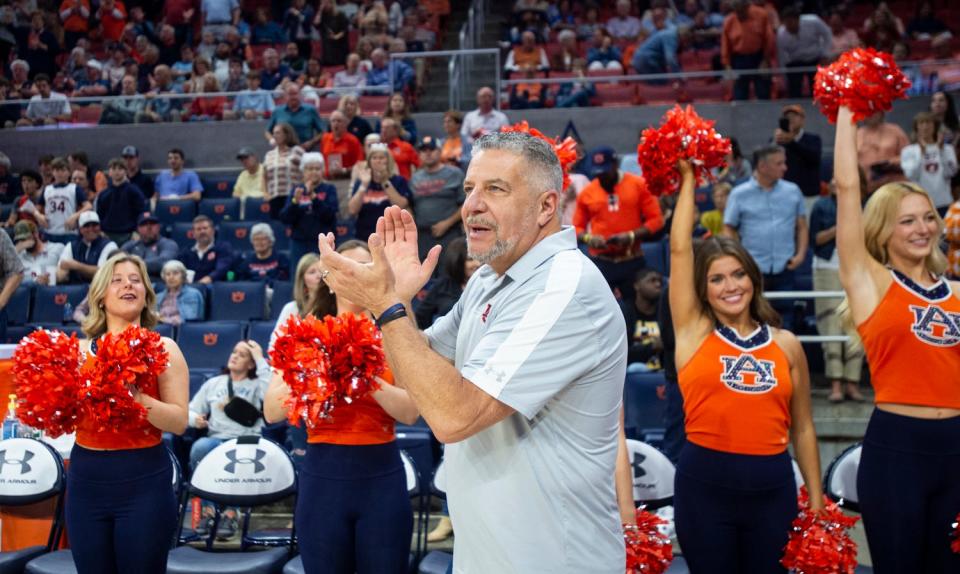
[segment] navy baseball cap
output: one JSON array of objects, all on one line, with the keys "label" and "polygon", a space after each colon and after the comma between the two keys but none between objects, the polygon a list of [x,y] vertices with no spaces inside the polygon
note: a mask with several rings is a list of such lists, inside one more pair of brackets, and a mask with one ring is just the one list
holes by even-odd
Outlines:
[{"label": "navy baseball cap", "polygon": [[434,150],[439,148],[436,138],[429,136],[425,136],[419,141],[417,148],[419,150]]},{"label": "navy baseball cap", "polygon": [[138,216],[137,223],[138,226],[147,223],[159,223],[159,219],[150,211],[145,211]]},{"label": "navy baseball cap", "polygon": [[589,156],[590,160],[589,170],[591,177],[596,177],[600,174],[608,171],[617,166],[616,157],[616,153],[613,148],[606,146],[601,146],[591,151]]}]

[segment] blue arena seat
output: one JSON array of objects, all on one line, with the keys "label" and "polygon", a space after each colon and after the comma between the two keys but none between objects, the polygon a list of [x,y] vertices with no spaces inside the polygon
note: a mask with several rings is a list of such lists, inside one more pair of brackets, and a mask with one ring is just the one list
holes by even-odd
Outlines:
[{"label": "blue arena seat", "polygon": [[11,344],[15,345],[19,343],[21,339],[30,333],[34,329],[29,326],[17,326],[13,325],[7,327],[6,338],[0,341],[3,344]]},{"label": "blue arena seat", "polygon": [[218,231],[217,240],[226,242],[238,252],[252,251],[249,232],[255,222],[247,221],[222,221],[218,227]]},{"label": "blue arena seat", "polygon": [[338,220],[335,229],[336,241],[338,245],[344,242],[355,238],[355,220],[351,218],[350,219]]},{"label": "blue arena seat", "polygon": [[[275,281],[272,286],[273,290],[270,307],[270,319],[275,321],[279,316],[282,309],[289,301],[293,300],[293,285],[292,281]],[[291,263],[291,276],[295,275],[295,263]]]},{"label": "blue arena seat", "polygon": [[86,296],[88,289],[88,285],[58,285],[54,286],[36,286],[35,291],[34,303],[30,319],[31,323],[46,323],[59,324],[64,322],[65,314],[65,308],[67,304],[75,308]]},{"label": "blue arena seat", "polygon": [[251,321],[248,329],[247,338],[256,342],[263,348],[265,353],[268,348],[270,338],[275,326],[275,321]]},{"label": "blue arena seat", "polygon": [[[274,232],[276,241],[274,245],[275,250],[285,251],[290,249],[290,241],[291,231],[290,227],[283,224],[277,221],[270,221],[270,225]],[[295,267],[295,261],[290,263]]]},{"label": "blue arena seat", "polygon": [[243,220],[250,221],[260,221],[267,222],[271,220],[270,213],[270,207],[269,203],[266,199],[256,198],[245,198],[243,204]]},{"label": "blue arena seat", "polygon": [[29,314],[34,284],[21,284],[15,291],[6,305],[8,325],[25,325],[29,320]]},{"label": "blue arena seat", "polygon": [[171,339],[175,339],[175,330],[174,326],[166,323],[159,323],[152,329],[164,337],[167,337]]},{"label": "blue arena seat", "polygon": [[223,221],[236,221],[240,220],[240,210],[241,206],[239,198],[205,198],[200,201],[199,206],[199,213],[209,217],[217,224]]},{"label": "blue arena seat", "polygon": [[646,266],[655,269],[665,276],[669,275],[669,254],[667,246],[663,240],[658,241],[646,242],[641,244]]},{"label": "blue arena seat", "polygon": [[180,249],[188,248],[194,244],[195,240],[193,234],[193,224],[190,222],[177,222],[172,225],[168,234],[169,238],[175,241]]},{"label": "blue arena seat", "polygon": [[244,338],[244,324],[238,321],[225,321],[223,322],[206,322],[184,323],[178,329],[177,340],[188,365],[192,369],[218,369],[225,364],[236,342]]},{"label": "blue arena seat", "polygon": [[210,320],[215,321],[242,320],[259,320],[264,318],[266,306],[265,283],[261,282],[216,282],[211,285],[210,299],[211,303],[210,312]]},{"label": "blue arena seat", "polygon": [[635,438],[656,445],[662,440],[666,402],[663,390],[667,382],[662,372],[634,373],[628,372],[624,388],[625,428],[630,438]]},{"label": "blue arena seat", "polygon": [[203,188],[203,198],[227,198],[232,196],[233,188],[238,174],[221,174],[217,175],[208,175],[201,178],[201,184]]},{"label": "blue arena seat", "polygon": [[191,222],[197,213],[197,202],[192,200],[158,200],[157,203],[155,213],[161,224],[167,225],[179,222]]},{"label": "blue arena seat", "polygon": [[[222,372],[218,369],[190,369],[189,374],[189,395],[191,400],[206,381]],[[226,363],[226,357],[223,362]]]}]

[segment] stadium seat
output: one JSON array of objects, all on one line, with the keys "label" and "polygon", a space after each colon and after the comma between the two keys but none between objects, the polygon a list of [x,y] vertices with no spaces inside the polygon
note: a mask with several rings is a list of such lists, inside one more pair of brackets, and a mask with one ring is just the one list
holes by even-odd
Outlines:
[{"label": "stadium seat", "polygon": [[855,512],[859,512],[859,501],[857,489],[857,475],[861,456],[862,444],[858,443],[849,447],[839,454],[829,465],[826,472],[824,488],[825,493],[833,500],[840,503],[843,508]]},{"label": "stadium seat", "polygon": [[247,338],[256,342],[266,351],[269,345],[269,341],[275,326],[275,321],[252,321],[248,328]]},{"label": "stadium seat", "polygon": [[[297,485],[296,470],[289,454],[277,443],[258,436],[246,436],[224,442],[205,456],[196,467],[187,488],[190,494],[212,501],[217,505],[218,512],[215,520],[219,519],[219,509],[225,506],[257,507],[278,502],[296,494]],[[214,527],[207,539],[206,551],[190,546],[182,546],[169,552],[167,574],[197,574],[215,572],[222,574],[271,574],[280,572],[291,555],[288,548],[280,547],[254,552],[233,551],[213,552]],[[242,472],[248,476],[255,471],[266,480],[236,482],[235,476]],[[240,466],[253,467],[242,463],[255,460],[257,469],[240,470]],[[285,546],[293,546],[292,532],[285,542]],[[242,529],[247,530],[246,520]]]},{"label": "stadium seat", "polygon": [[695,79],[688,81],[685,86],[681,88],[681,93],[680,100],[688,102],[722,102],[728,100],[731,94],[729,87],[725,82],[713,82]]},{"label": "stadium seat", "polygon": [[34,329],[29,326],[8,326],[6,334],[6,338],[0,341],[3,344],[11,344],[15,345],[19,343],[21,339],[30,333]]},{"label": "stadium seat", "polygon": [[5,221],[8,219],[13,208],[12,204],[7,203],[0,205],[0,221]]},{"label": "stadium seat", "polygon": [[72,311],[64,309],[69,304],[71,308],[75,308],[86,296],[88,289],[88,285],[58,285],[54,286],[36,286],[35,291],[34,303],[30,318],[31,323],[63,324],[65,317],[71,320]]},{"label": "stadium seat", "polygon": [[[278,221],[270,221],[271,228],[273,229],[275,237],[274,249],[280,251],[286,251],[290,249],[291,228]],[[295,261],[291,263],[295,268]]]},{"label": "stadium seat", "polygon": [[99,123],[102,113],[102,106],[98,104],[92,104],[83,106],[79,105],[72,107],[72,122],[77,123],[95,125]]},{"label": "stadium seat", "polygon": [[5,308],[7,312],[8,325],[25,325],[29,320],[29,314],[33,292],[33,284],[21,284],[17,288]]},{"label": "stadium seat", "polygon": [[159,323],[152,329],[162,336],[172,339],[175,339],[175,330],[174,326],[166,323]]},{"label": "stadium seat", "polygon": [[663,85],[653,85],[645,83],[641,83],[637,85],[638,97],[638,101],[644,104],[650,105],[663,104],[670,104],[674,103],[678,100],[680,95],[675,87],[669,84]]},{"label": "stadium seat", "polygon": [[[189,396],[191,400],[196,394],[205,382],[211,378],[220,374],[220,370],[210,369],[191,369],[189,373]],[[223,363],[227,363],[225,359]]]},{"label": "stadium seat", "polygon": [[359,98],[359,106],[362,111],[363,109],[363,114],[368,116],[375,115],[379,115],[384,110],[389,99],[389,96],[385,95],[361,95]]},{"label": "stadium seat", "polygon": [[241,219],[240,214],[240,198],[205,198],[200,201],[199,206],[199,213],[209,217],[217,224],[226,221],[237,221]]},{"label": "stadium seat", "polygon": [[663,391],[667,382],[662,372],[632,373],[628,372],[624,388],[624,399],[625,419],[624,424],[628,437],[641,439],[649,443],[655,443],[661,441],[663,436],[664,414],[666,403]]},{"label": "stadium seat", "polygon": [[266,306],[265,283],[258,281],[245,281],[243,282],[216,282],[211,285],[210,299],[211,303],[210,321],[251,320],[259,320],[264,318]]},{"label": "stadium seat", "polygon": [[336,241],[338,245],[344,242],[355,238],[355,220],[351,218],[350,219],[340,220],[337,221],[335,228]]},{"label": "stadium seat", "polygon": [[655,269],[663,275],[669,275],[668,262],[669,264],[669,255],[664,241],[654,241],[650,242],[645,242],[641,244],[645,262],[645,266]]},{"label": "stadium seat", "polygon": [[238,174],[232,172],[231,174],[209,175],[201,178],[201,182],[203,189],[203,198],[207,199],[228,198],[232,197],[233,187]]},{"label": "stadium seat", "polygon": [[169,225],[182,222],[191,222],[197,213],[197,202],[192,200],[159,200],[157,203],[155,213],[161,224],[165,225]]},{"label": "stadium seat", "polygon": [[242,340],[244,336],[244,324],[238,321],[223,322],[190,322],[182,324],[178,329],[177,341],[190,368],[197,369],[218,369],[225,364],[236,342]]},{"label": "stadium seat", "polygon": [[62,496],[65,485],[64,465],[61,457],[56,450],[41,441],[25,438],[12,438],[0,442],[0,453],[6,453],[6,463],[23,462],[19,474],[10,474],[18,480],[0,480],[0,503],[5,509],[24,506],[47,500],[56,499],[54,519],[45,545],[30,546],[25,548],[0,552],[0,573],[22,573],[26,565],[37,558],[46,555],[59,544],[59,536],[62,531]]},{"label": "stadium seat", "polygon": [[637,104],[637,87],[633,84],[627,84],[599,83],[595,83],[596,89],[596,100],[599,105],[604,106],[628,106]]},{"label": "stadium seat", "polygon": [[243,204],[243,220],[257,222],[261,221],[266,222],[270,221],[270,205],[267,200],[259,198],[245,198]]},{"label": "stadium seat", "polygon": [[193,224],[189,222],[177,222],[172,225],[168,234],[169,238],[175,241],[180,249],[185,249],[194,245],[195,241],[193,234]]},{"label": "stadium seat", "polygon": [[219,225],[218,240],[226,242],[237,252],[246,252],[252,250],[249,233],[254,223],[247,221],[224,221]]},{"label": "stadium seat", "polygon": [[[282,309],[288,302],[293,300],[293,283],[290,281],[275,281],[272,286],[273,292],[270,308],[270,319],[274,320],[278,319]],[[291,275],[295,274],[295,264],[291,264]]]}]

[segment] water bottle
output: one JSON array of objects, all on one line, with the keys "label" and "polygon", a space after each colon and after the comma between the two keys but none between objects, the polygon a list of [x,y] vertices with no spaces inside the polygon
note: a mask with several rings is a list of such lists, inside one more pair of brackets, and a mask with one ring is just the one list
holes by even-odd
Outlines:
[{"label": "water bottle", "polygon": [[69,300],[63,307],[63,323],[68,323],[73,322],[73,308]]},{"label": "water bottle", "polygon": [[16,394],[11,394],[7,397],[9,398],[7,414],[3,421],[2,434],[2,440],[18,437],[20,424],[16,414]]},{"label": "water bottle", "polygon": [[231,270],[226,272],[226,280],[229,282],[233,282],[235,279],[235,272]]}]

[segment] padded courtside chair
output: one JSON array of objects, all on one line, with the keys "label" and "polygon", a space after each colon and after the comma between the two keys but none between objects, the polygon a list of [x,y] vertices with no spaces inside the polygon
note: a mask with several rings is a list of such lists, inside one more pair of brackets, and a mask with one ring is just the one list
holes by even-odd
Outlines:
[{"label": "padded courtside chair", "polygon": [[863,444],[858,443],[849,447],[842,452],[829,464],[826,474],[824,489],[829,498],[839,503],[844,509],[859,513],[859,501],[857,493],[857,476]]}]

